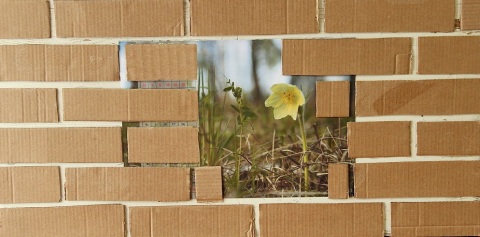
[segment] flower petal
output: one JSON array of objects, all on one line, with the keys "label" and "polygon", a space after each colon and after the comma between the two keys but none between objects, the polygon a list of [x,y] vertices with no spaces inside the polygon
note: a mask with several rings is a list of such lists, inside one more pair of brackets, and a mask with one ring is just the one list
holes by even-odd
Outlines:
[{"label": "flower petal", "polygon": [[267,107],[271,107],[276,108],[282,105],[282,100],[280,95],[276,93],[272,93],[265,102],[265,106]]},{"label": "flower petal", "polygon": [[281,119],[287,116],[288,116],[288,106],[286,104],[282,104],[282,105],[274,109],[274,118],[278,120],[279,119]]},{"label": "flower petal", "polygon": [[288,115],[291,116],[293,120],[296,120],[298,113],[298,106],[296,105],[291,104],[289,105],[288,106]]},{"label": "flower petal", "polygon": [[274,93],[279,93],[283,94],[283,92],[288,91],[290,88],[291,90],[292,85],[283,83],[279,83],[281,84],[275,84],[272,86],[271,86],[270,90]]},{"label": "flower petal", "polygon": [[298,106],[301,106],[305,104],[305,98],[303,93],[297,88],[296,87],[295,96],[297,98],[298,98],[296,102]]}]

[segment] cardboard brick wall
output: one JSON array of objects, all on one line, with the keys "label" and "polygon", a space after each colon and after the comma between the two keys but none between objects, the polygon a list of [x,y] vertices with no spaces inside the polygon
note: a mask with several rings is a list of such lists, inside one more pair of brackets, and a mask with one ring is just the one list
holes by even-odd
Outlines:
[{"label": "cardboard brick wall", "polygon": [[26,39],[39,38],[48,38],[51,36],[50,31],[51,31],[50,24],[50,9],[48,1],[30,0],[32,1],[6,1],[2,0],[0,3],[0,39],[9,39],[22,38]]},{"label": "cardboard brick wall", "polygon": [[199,167],[195,168],[195,190],[196,198],[198,202],[212,202],[219,201],[223,200],[223,190],[222,179],[223,181],[222,166],[215,166],[213,167]]},{"label": "cardboard brick wall", "polygon": [[350,82],[346,81],[334,81],[330,82],[316,82],[316,117],[349,117],[350,113]]},{"label": "cardboard brick wall", "polygon": [[462,0],[461,13],[461,29],[464,30],[480,30],[480,2],[477,0]]},{"label": "cardboard brick wall", "polygon": [[8,89],[0,89],[0,122],[7,123],[29,123],[40,122],[44,123],[49,122],[51,123],[58,122],[57,95],[57,89],[30,89],[10,88]]},{"label": "cardboard brick wall", "polygon": [[331,199],[347,199],[349,196],[349,165],[344,163],[330,163],[328,166],[328,197]]}]

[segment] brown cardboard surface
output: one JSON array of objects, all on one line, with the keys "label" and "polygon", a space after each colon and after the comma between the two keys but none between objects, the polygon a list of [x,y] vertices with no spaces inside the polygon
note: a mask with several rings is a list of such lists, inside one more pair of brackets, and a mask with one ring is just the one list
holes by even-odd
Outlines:
[{"label": "brown cardboard surface", "polygon": [[0,77],[0,81],[119,81],[119,74],[118,46],[114,45],[0,45]]},{"label": "brown cardboard surface", "polygon": [[421,197],[455,197],[480,196],[480,191],[479,187],[480,177],[477,172],[480,168],[480,161],[448,161],[446,162],[416,162],[394,163],[378,163],[356,164],[354,170],[355,178],[355,197],[360,198],[386,198]]},{"label": "brown cardboard surface", "polygon": [[383,203],[357,203],[355,204],[260,204],[260,229],[262,237],[289,237],[293,236],[312,237],[362,236],[384,236],[384,230]]},{"label": "brown cardboard surface", "polygon": [[198,138],[198,128],[190,127],[160,127],[150,128],[144,127],[138,128],[130,127],[127,132],[128,140],[128,159],[129,163],[200,163],[200,156]]},{"label": "brown cardboard surface", "polygon": [[125,236],[124,224],[125,220],[124,207],[121,205],[96,205],[94,206],[78,206],[27,208],[0,208],[0,214],[2,221],[2,228],[0,228],[0,236],[17,237],[33,236],[38,237],[67,236],[71,237],[116,236]]},{"label": "brown cardboard surface", "polygon": [[428,155],[435,156],[433,155],[454,156],[476,156],[480,155],[480,121],[462,121],[460,122],[419,122],[417,125],[417,142],[418,144],[417,155]]},{"label": "brown cardboard surface", "polygon": [[424,236],[480,236],[480,202],[438,202],[416,203],[398,203],[394,202],[392,204],[392,236],[399,237]]},{"label": "brown cardboard surface", "polygon": [[50,16],[49,1],[2,1],[0,4],[0,39],[21,38],[50,38]]},{"label": "brown cardboard surface", "polygon": [[370,81],[356,81],[356,116],[362,116],[397,115],[440,115],[463,114],[480,114],[480,108],[480,79],[455,79],[451,80],[432,80]]},{"label": "brown cardboard surface", "polygon": [[127,77],[129,81],[148,81],[171,80],[197,80],[197,48],[196,44],[162,44],[158,45],[154,44],[131,44],[125,46],[127,66]]},{"label": "brown cardboard surface", "polygon": [[144,121],[194,121],[198,120],[198,99],[196,91],[179,89],[161,89],[157,90],[153,89],[147,90],[141,89],[63,89],[64,111],[64,121],[129,121],[133,122]]},{"label": "brown cardboard surface", "polygon": [[480,1],[478,0],[462,0],[461,13],[461,30],[480,30]]},{"label": "brown cardboard surface", "polygon": [[114,128],[0,128],[0,163],[122,163],[122,156],[121,128],[119,126]]},{"label": "brown cardboard surface", "polygon": [[139,167],[111,167],[105,168],[66,168],[66,200],[71,201],[175,201],[185,201],[190,200],[190,168]]},{"label": "brown cardboard surface", "polygon": [[145,37],[168,36],[184,36],[184,9],[182,0],[151,0],[133,1],[123,0],[121,1],[55,1],[57,36],[62,38],[69,37]]},{"label": "brown cardboard surface", "polygon": [[331,199],[347,199],[349,196],[349,165],[342,163],[330,163],[328,166],[328,197]]},{"label": "brown cardboard surface", "polygon": [[316,82],[316,117],[349,117],[350,103],[350,81],[326,81],[324,82]]},{"label": "brown cardboard surface", "polygon": [[455,20],[455,0],[423,0],[401,1],[367,0],[358,1],[348,0],[327,0],[325,7],[325,31],[329,33],[350,32],[453,32]]},{"label": "brown cardboard surface", "polygon": [[197,36],[236,35],[252,35],[285,34],[320,33],[317,18],[317,5],[316,1],[306,0],[264,0],[260,1],[250,0],[232,0],[228,1],[220,0],[191,0],[191,35]]},{"label": "brown cardboard surface", "polygon": [[22,123],[45,122],[58,122],[57,99],[57,93],[56,89],[25,89],[9,88],[7,89],[0,89],[0,122],[5,123]]},{"label": "brown cardboard surface", "polygon": [[61,198],[60,175],[59,167],[1,167],[0,170],[0,195],[0,203],[36,203],[59,202]]},{"label": "brown cardboard surface", "polygon": [[179,237],[198,237],[202,236],[217,237],[250,237],[254,236],[254,213],[253,206],[249,205],[224,205],[220,206],[176,206],[154,207],[130,207],[130,221],[131,237],[149,236],[154,237],[172,236]]},{"label": "brown cardboard surface", "polygon": [[283,71],[283,75],[347,75],[408,74],[410,70],[411,38],[380,38],[378,39],[305,39],[283,40],[283,49],[282,53]]},{"label": "brown cardboard surface", "polygon": [[354,158],[369,157],[367,158],[376,157],[407,157],[411,156],[411,138],[410,134],[411,132],[411,122],[401,121],[399,122],[351,122],[347,124],[348,149],[349,157]]},{"label": "brown cardboard surface", "polygon": [[476,74],[480,73],[480,67],[478,67],[478,63],[480,60],[480,36],[462,36],[458,37],[419,37],[418,44],[419,42],[419,74]]},{"label": "brown cardboard surface", "polygon": [[223,200],[222,172],[222,166],[216,166],[214,167],[199,167],[195,168],[195,182],[196,198],[197,202],[208,202],[219,201]]}]

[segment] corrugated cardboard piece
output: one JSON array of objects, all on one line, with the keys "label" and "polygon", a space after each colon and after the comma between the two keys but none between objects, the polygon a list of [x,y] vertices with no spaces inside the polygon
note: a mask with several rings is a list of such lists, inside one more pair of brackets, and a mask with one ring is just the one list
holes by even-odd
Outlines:
[{"label": "corrugated cardboard piece", "polygon": [[424,0],[402,1],[366,0],[359,1],[347,0],[327,0],[325,8],[325,32],[339,32],[451,32],[454,30],[455,16],[455,0]]},{"label": "corrugated cardboard piece", "polygon": [[171,80],[197,80],[197,46],[194,44],[163,44],[159,45],[151,44],[140,45],[132,44],[125,46],[127,66],[127,77],[129,81],[148,81]]},{"label": "corrugated cardboard piece", "polygon": [[479,187],[480,177],[477,172],[480,168],[480,161],[449,161],[447,162],[417,162],[395,163],[375,163],[355,164],[354,175],[355,173],[355,197],[360,198],[386,198],[421,197],[455,197],[480,196],[480,191]]},{"label": "corrugated cardboard piece", "polygon": [[59,202],[61,198],[60,175],[59,167],[0,167],[0,203],[34,203]]},{"label": "corrugated cardboard piece", "polygon": [[198,120],[198,99],[196,91],[177,89],[143,90],[137,89],[63,89],[64,111],[64,121],[129,121],[133,122],[144,121],[194,121]]},{"label": "corrugated cardboard piece", "polygon": [[200,156],[198,140],[198,128],[190,127],[165,127],[145,128],[147,127],[136,128],[130,127],[127,132],[128,140],[128,163],[200,163]]},{"label": "corrugated cardboard piece", "polygon": [[2,219],[2,228],[0,228],[0,236],[17,237],[33,236],[38,237],[67,236],[75,237],[86,236],[125,236],[124,224],[125,222],[124,206],[120,205],[96,205],[94,206],[74,206],[38,208],[4,208],[0,209],[0,215]]},{"label": "corrugated cardboard piece", "polygon": [[476,74],[480,73],[480,68],[477,63],[480,62],[480,36],[462,36],[460,37],[419,37],[419,74]]},{"label": "corrugated cardboard piece", "polygon": [[121,128],[118,127],[114,128],[0,128],[0,163],[121,163],[123,158],[122,151]]},{"label": "corrugated cardboard piece", "polygon": [[417,155],[432,155],[455,156],[476,156],[480,155],[480,121],[463,121],[459,122],[419,122],[417,125],[417,136],[418,144]]},{"label": "corrugated cardboard piece", "polygon": [[349,165],[344,163],[330,163],[328,166],[328,197],[331,199],[347,199],[349,196]]},{"label": "corrugated cardboard piece", "polygon": [[383,203],[357,203],[355,204],[260,204],[260,229],[262,237],[290,237],[294,236],[311,237],[329,237],[352,236],[373,236],[384,237],[384,232]]},{"label": "corrugated cardboard piece", "polygon": [[206,202],[219,201],[223,200],[222,172],[222,166],[217,166],[215,167],[199,167],[195,168],[195,182],[196,198],[198,202]]},{"label": "corrugated cardboard piece", "polygon": [[317,18],[317,5],[316,1],[306,0],[264,0],[260,1],[252,0],[232,0],[228,1],[220,0],[191,0],[191,34],[194,36],[236,35],[254,35],[277,34],[288,34],[319,33],[319,28]]},{"label": "corrugated cardboard piece", "polygon": [[387,75],[394,74],[408,74],[410,70],[411,38],[384,38],[382,39],[315,39],[293,40],[283,40],[283,49],[282,53],[283,71],[283,75],[370,75],[383,74]]},{"label": "corrugated cardboard piece", "polygon": [[254,213],[253,206],[249,205],[223,205],[221,206],[176,206],[154,207],[131,207],[130,211],[131,237],[149,236],[154,237],[174,236],[189,237],[205,236],[214,237],[250,237],[254,236]]},{"label": "corrugated cardboard piece", "polygon": [[144,37],[167,36],[184,36],[184,9],[182,0],[154,0],[132,1],[122,0],[124,1],[55,1],[57,32],[57,37]]},{"label": "corrugated cardboard piece", "polygon": [[171,201],[185,201],[190,200],[190,168],[184,168],[139,167],[135,168],[115,167],[115,168],[110,167],[108,168],[66,168],[66,200],[73,201]]},{"label": "corrugated cardboard piece", "polygon": [[0,30],[0,39],[21,38],[50,38],[50,16],[49,1],[2,1],[0,4]]},{"label": "corrugated cardboard piece", "polygon": [[403,80],[397,81],[356,81],[356,116],[362,116],[397,115],[440,115],[463,114],[480,114],[480,79],[454,79],[452,80],[417,80],[407,81]]},{"label": "corrugated cardboard piece", "polygon": [[351,122],[347,124],[348,147],[349,157],[354,158],[369,157],[367,158],[376,157],[406,157],[411,156],[411,138],[410,134],[411,130],[411,126],[410,122],[404,121],[398,122]]},{"label": "corrugated cardboard piece", "polygon": [[22,123],[45,122],[58,122],[57,97],[57,93],[56,89],[25,89],[9,88],[7,89],[0,89],[0,122],[7,123]]},{"label": "corrugated cardboard piece", "polygon": [[350,81],[332,81],[328,82],[316,82],[316,117],[349,117],[350,93]]},{"label": "corrugated cardboard piece", "polygon": [[428,202],[426,203],[392,203],[392,236],[399,237],[426,236],[480,236],[480,202]]},{"label": "corrugated cardboard piece", "polygon": [[112,45],[0,45],[0,52],[0,81],[119,81],[119,74],[118,46]]},{"label": "corrugated cardboard piece", "polygon": [[480,1],[478,0],[462,0],[461,13],[461,30],[480,30]]}]

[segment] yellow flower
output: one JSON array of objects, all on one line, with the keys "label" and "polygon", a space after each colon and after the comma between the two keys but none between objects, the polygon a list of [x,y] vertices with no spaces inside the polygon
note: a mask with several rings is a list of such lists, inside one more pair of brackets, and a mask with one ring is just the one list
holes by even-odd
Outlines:
[{"label": "yellow flower", "polygon": [[279,119],[283,118],[287,116],[291,116],[296,121],[299,106],[305,105],[305,99],[303,94],[296,86],[282,83],[273,85],[270,89],[273,92],[265,102],[265,107],[274,107],[274,118]]}]

